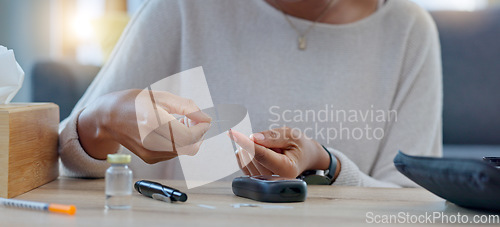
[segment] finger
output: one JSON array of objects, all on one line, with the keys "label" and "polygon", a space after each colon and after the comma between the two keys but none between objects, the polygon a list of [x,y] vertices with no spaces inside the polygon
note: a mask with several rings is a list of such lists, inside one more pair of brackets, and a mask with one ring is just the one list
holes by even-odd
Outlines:
[{"label": "finger", "polygon": [[267,148],[255,143],[244,135],[232,129],[233,137],[237,143],[241,146],[243,150],[249,151],[254,154],[254,158],[263,166],[270,171],[278,174],[282,175],[282,173],[288,173],[290,169],[295,168],[291,160],[287,156],[279,154]]},{"label": "finger", "polygon": [[159,127],[175,119],[166,109],[162,108],[157,105],[147,105],[146,102],[141,102],[142,98],[140,100],[139,97],[136,101],[136,118],[139,129],[141,136],[145,136]]},{"label": "finger", "polygon": [[200,141],[191,145],[183,146],[176,146],[176,151],[177,155],[184,155],[193,156],[197,154],[200,148],[203,141]]},{"label": "finger", "polygon": [[188,146],[196,143],[202,140],[204,135],[210,128],[210,123],[200,123],[189,128],[185,125],[176,120],[173,120],[163,125],[154,130],[157,133],[163,137],[167,140],[174,143],[175,146],[179,147]]},{"label": "finger", "polygon": [[179,155],[186,155],[193,156],[197,154],[201,145],[203,140],[197,142],[190,145],[186,145],[182,146],[178,144],[177,145],[169,139],[162,136],[155,132],[152,132],[146,137],[142,143],[142,147],[147,150],[152,151],[158,152],[167,153],[175,157]]},{"label": "finger", "polygon": [[259,171],[260,175],[273,175],[273,173],[262,165],[255,159],[253,160],[252,161],[252,162],[258,171]]},{"label": "finger", "polygon": [[149,134],[141,141],[142,143],[142,147],[148,150],[154,151],[158,151],[176,153],[174,150],[174,145],[170,139],[171,138],[166,138],[158,133],[154,131]]},{"label": "finger", "polygon": [[189,129],[191,133],[191,134],[195,140],[196,141],[202,141],[204,136],[206,132],[210,129],[211,125],[210,123],[202,122],[204,123],[199,123],[195,125],[190,126]]},{"label": "finger", "polygon": [[247,167],[243,165],[242,164],[242,160],[240,148],[238,148],[235,152],[236,157],[237,161],[238,164],[240,168],[244,173],[246,175],[250,175],[250,173]]},{"label": "finger", "polygon": [[261,164],[254,158],[252,158],[254,157],[249,155],[251,154],[247,154],[251,157],[251,161],[253,165],[259,173],[259,175],[272,175],[272,172],[266,168]]},{"label": "finger", "polygon": [[259,171],[257,169],[252,161],[253,157],[247,151],[243,149],[242,148],[239,152],[239,154],[242,158],[242,162],[243,164],[248,170],[250,174],[250,176],[260,175]]},{"label": "finger", "polygon": [[[247,137],[232,129],[229,129],[228,133],[227,131],[227,136],[232,140],[237,143],[237,139],[234,134],[234,133],[241,134],[243,137]],[[243,156],[241,151],[244,150],[240,147],[242,146],[236,146],[239,147],[239,155],[241,158],[241,163],[244,167],[245,166],[252,160],[250,159],[245,159],[245,156]],[[252,159],[253,157],[253,149],[251,149],[252,153]]]},{"label": "finger", "polygon": [[155,100],[157,104],[166,109],[169,113],[183,115],[187,116],[190,119],[196,122],[211,122],[211,118],[206,114],[202,112],[193,100],[184,98],[179,96],[177,96],[168,92],[159,92],[155,91],[154,93]]},{"label": "finger", "polygon": [[202,122],[208,122],[208,123],[212,121],[211,117],[209,116],[205,113],[200,110],[198,111],[186,114],[185,116],[191,120],[192,120],[192,123],[190,124],[196,124]]},{"label": "finger", "polygon": [[299,139],[301,135],[299,131],[290,129],[290,128],[285,127],[283,128],[279,128],[252,134],[249,138],[256,143],[268,148],[285,148],[289,146],[290,140],[294,140]]},{"label": "finger", "polygon": [[251,160],[249,164],[251,164],[251,166],[253,169],[254,174],[252,174],[253,176],[258,175],[263,175],[259,168],[259,166],[262,170],[263,167],[251,156],[250,155],[247,151],[242,151],[248,153],[245,155],[249,156],[250,161]]},{"label": "finger", "polygon": [[260,174],[252,161],[253,155],[251,155],[245,150],[241,148],[240,148],[238,152],[238,154],[240,157],[241,161],[241,165],[245,167],[248,171],[250,176],[260,175],[258,174]]}]

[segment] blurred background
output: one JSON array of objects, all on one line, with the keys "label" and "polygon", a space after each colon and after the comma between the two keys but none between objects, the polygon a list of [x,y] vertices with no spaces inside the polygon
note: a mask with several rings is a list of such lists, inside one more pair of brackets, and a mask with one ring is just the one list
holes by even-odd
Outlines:
[{"label": "blurred background", "polygon": [[13,101],[26,102],[33,101],[33,87],[37,85],[32,83],[32,69],[38,62],[51,60],[77,64],[85,66],[102,66],[131,17],[140,7],[144,0],[0,0],[0,44],[14,50],[17,60],[26,73],[26,79],[23,88]]},{"label": "blurred background", "polygon": [[[145,0],[0,0],[0,44],[14,50],[17,60],[26,73],[25,81],[22,89],[14,99],[15,102],[38,102],[49,101],[58,104],[61,109],[61,119],[66,118],[75,104],[106,61],[127,24]],[[444,83],[443,138],[445,145],[445,156],[468,156],[471,150],[477,151],[474,157],[500,155],[500,0],[411,0],[430,11],[439,29],[442,48]]]}]

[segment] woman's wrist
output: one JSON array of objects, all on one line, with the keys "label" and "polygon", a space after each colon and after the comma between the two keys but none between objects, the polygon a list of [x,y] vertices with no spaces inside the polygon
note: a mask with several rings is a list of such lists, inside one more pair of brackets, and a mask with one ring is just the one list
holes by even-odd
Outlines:
[{"label": "woman's wrist", "polygon": [[80,143],[82,147],[87,154],[93,158],[100,160],[104,160],[107,158],[107,154],[114,153],[119,149],[119,143],[115,142],[111,134],[107,129],[106,122],[107,117],[103,116],[103,109],[95,108],[85,108],[78,116],[77,125],[77,131],[79,138]]},{"label": "woman's wrist", "polygon": [[320,145],[317,141],[313,140],[314,144],[315,144],[314,148],[313,163],[309,168],[309,170],[325,170],[329,168],[330,162],[330,158],[328,154],[324,149],[321,144]]},{"label": "woman's wrist", "polygon": [[[316,143],[316,156],[315,154],[316,159],[314,163],[315,163],[311,169],[314,170],[325,170],[329,169],[331,164],[330,161],[330,152],[325,151],[325,150],[321,144],[320,145],[317,141],[313,141]],[[339,159],[334,155],[332,153],[332,158],[334,158],[337,160],[331,160],[337,162],[336,168],[334,176],[334,180],[337,178],[340,173],[341,168],[341,164]]]}]

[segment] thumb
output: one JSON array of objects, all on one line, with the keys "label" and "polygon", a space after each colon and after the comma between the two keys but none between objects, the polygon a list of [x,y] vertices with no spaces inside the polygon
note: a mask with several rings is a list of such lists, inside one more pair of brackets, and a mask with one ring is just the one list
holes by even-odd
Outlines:
[{"label": "thumb", "polygon": [[270,148],[284,148],[288,147],[290,138],[287,138],[287,136],[286,132],[281,129],[271,129],[273,130],[264,131],[259,133],[255,133],[251,135],[250,134],[250,139],[254,141],[256,143],[265,147]]},{"label": "thumb", "polygon": [[193,121],[194,121],[194,124],[199,123],[205,122],[206,123],[210,123],[212,120],[210,116],[200,110],[195,112],[194,112],[184,115],[188,118]]},{"label": "thumb", "polygon": [[207,131],[210,129],[211,124],[209,123],[203,122],[205,123],[199,123],[195,125],[190,127],[189,129],[191,132],[193,136],[194,141],[198,142],[198,141],[202,140]]}]

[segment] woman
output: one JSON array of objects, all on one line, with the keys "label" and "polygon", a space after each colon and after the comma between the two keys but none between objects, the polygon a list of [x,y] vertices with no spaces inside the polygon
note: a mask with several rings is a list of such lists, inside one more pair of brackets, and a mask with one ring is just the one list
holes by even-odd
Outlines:
[{"label": "woman", "polygon": [[[439,43],[434,23],[426,12],[407,0],[206,0],[202,1],[152,0],[147,2],[129,26],[115,50],[110,61],[103,69],[63,125],[60,137],[60,155],[68,175],[101,177],[107,165],[103,160],[108,153],[115,153],[121,144],[149,163],[164,162],[136,170],[135,174],[147,173],[148,177],[174,177],[180,174],[174,158],[176,154],[152,151],[143,147],[136,131],[137,126],[133,104],[137,89],[141,89],[169,75],[198,66],[203,66],[212,97],[220,103],[238,103],[247,107],[254,131],[263,132],[248,138],[234,131],[234,140],[244,148],[237,154],[240,161],[249,158],[248,151],[255,146],[255,159],[247,166],[242,166],[244,173],[253,175],[274,173],[294,177],[306,170],[326,170],[332,163],[320,144],[326,146],[337,162],[333,184],[346,185],[392,187],[415,185],[396,171],[392,161],[398,150],[417,155],[437,156],[441,154],[441,111],[442,99]],[[205,131],[210,119],[201,117],[199,129],[190,133],[196,136]],[[164,101],[165,109],[178,109],[179,105]],[[173,102],[189,102],[179,97],[166,97]],[[196,106],[190,102],[187,109],[196,110]],[[320,117],[324,111],[329,116],[325,119]]]}]

